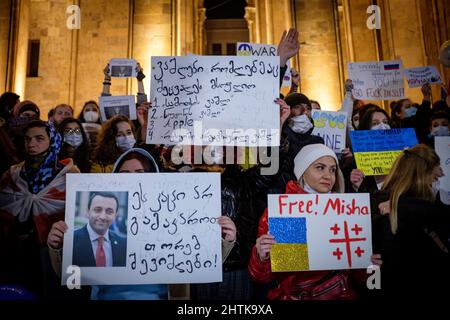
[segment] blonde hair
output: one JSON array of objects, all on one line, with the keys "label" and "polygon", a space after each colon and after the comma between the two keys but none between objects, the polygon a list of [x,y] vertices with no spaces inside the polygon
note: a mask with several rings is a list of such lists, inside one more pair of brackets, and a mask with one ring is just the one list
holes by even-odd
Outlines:
[{"label": "blonde hair", "polygon": [[435,167],[440,165],[440,161],[439,157],[434,150],[424,144],[420,144],[409,149],[405,150],[397,157],[389,174],[386,178],[383,185],[382,190],[389,192],[390,208],[390,218],[391,230],[394,235],[397,231],[398,227],[398,214],[397,210],[399,197],[406,194],[409,196],[428,201],[434,201],[435,199],[430,183],[430,177]]}]

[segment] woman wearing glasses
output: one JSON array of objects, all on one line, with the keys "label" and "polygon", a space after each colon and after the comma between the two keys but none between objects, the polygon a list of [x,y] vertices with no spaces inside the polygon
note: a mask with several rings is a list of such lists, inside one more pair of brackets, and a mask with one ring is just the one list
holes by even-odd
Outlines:
[{"label": "woman wearing glasses", "polygon": [[79,168],[80,172],[85,173],[89,173],[91,169],[90,152],[89,142],[86,134],[81,123],[76,119],[72,118],[68,118],[62,121],[58,129],[59,133],[63,138],[64,143],[59,154],[59,159],[72,158],[75,165]]}]

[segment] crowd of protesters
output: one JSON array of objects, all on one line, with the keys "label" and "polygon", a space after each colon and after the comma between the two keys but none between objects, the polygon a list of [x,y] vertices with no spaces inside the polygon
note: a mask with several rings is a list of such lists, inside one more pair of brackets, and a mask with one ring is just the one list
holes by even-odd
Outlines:
[{"label": "crowd of protesters", "polygon": [[[439,288],[447,289],[450,281],[450,209],[440,199],[436,182],[443,176],[439,158],[433,148],[435,136],[450,136],[450,95],[432,103],[431,87],[427,84],[421,88],[423,100],[416,103],[408,99],[391,102],[390,110],[352,98],[352,80],[346,80],[342,111],[348,112],[349,130],[387,130],[395,128],[414,128],[419,144],[400,153],[389,174],[381,176],[366,176],[357,167],[350,143],[339,155],[325,145],[323,139],[312,134],[314,127],[311,109],[321,109],[320,103],[298,92],[300,77],[296,70],[292,70],[292,88],[283,100],[275,97],[280,110],[281,141],[279,151],[280,167],[275,175],[261,175],[259,165],[246,167],[238,164],[223,164],[224,153],[212,164],[176,166],[170,160],[170,146],[145,144],[145,137],[150,102],[137,105],[137,120],[133,121],[123,115],[117,115],[102,123],[98,104],[94,101],[87,101],[77,116],[70,105],[58,104],[49,112],[49,121],[43,121],[38,103],[22,99],[14,92],[4,92],[0,98],[0,175],[0,285],[16,285],[28,291],[36,298],[83,299],[167,299],[169,289],[164,285],[116,286],[93,286],[74,292],[60,286],[61,254],[64,233],[68,228],[64,222],[66,173],[169,172],[217,172],[221,174],[222,217],[223,282],[191,285],[190,299],[201,301],[214,299],[223,300],[348,300],[371,297],[365,284],[367,276],[365,270],[312,271],[275,273],[271,271],[270,253],[277,239],[268,233],[267,194],[283,194],[369,193],[372,207],[373,263],[381,268],[382,290],[375,295],[386,297],[416,293],[429,295]],[[298,32],[292,29],[283,35],[278,48],[282,76],[286,70],[286,62],[299,52]],[[106,65],[102,95],[110,95],[111,78]],[[143,70],[138,64],[138,95],[145,95],[142,84]]]}]

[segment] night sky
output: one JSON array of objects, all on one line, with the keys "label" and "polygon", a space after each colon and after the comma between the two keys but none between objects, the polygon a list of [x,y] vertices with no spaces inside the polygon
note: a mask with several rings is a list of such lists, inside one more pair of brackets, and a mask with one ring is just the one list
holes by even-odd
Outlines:
[{"label": "night sky", "polygon": [[206,13],[207,19],[238,19],[243,18],[245,14],[245,10],[246,2],[245,0],[204,0],[204,6],[206,9]]}]

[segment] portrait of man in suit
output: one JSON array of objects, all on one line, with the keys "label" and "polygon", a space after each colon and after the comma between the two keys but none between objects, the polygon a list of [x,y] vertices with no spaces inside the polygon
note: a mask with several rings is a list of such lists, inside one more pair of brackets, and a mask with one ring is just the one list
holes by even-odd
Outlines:
[{"label": "portrait of man in suit", "polygon": [[133,67],[131,66],[114,66],[114,64],[111,68],[111,76],[116,77],[131,77],[132,75]]},{"label": "portrait of man in suit", "polygon": [[118,215],[119,203],[118,197],[114,193],[108,192],[98,192],[90,192],[87,211],[88,219],[88,223],[82,228],[75,230],[74,234],[73,257],[72,264],[81,267],[121,267],[126,266],[126,249],[127,239],[109,228],[115,221]]},{"label": "portrait of man in suit", "polygon": [[127,105],[123,105],[119,106],[108,106],[104,108],[105,112],[106,119],[109,119],[119,114],[127,116],[128,118],[130,117],[130,113],[129,111],[130,107]]}]

